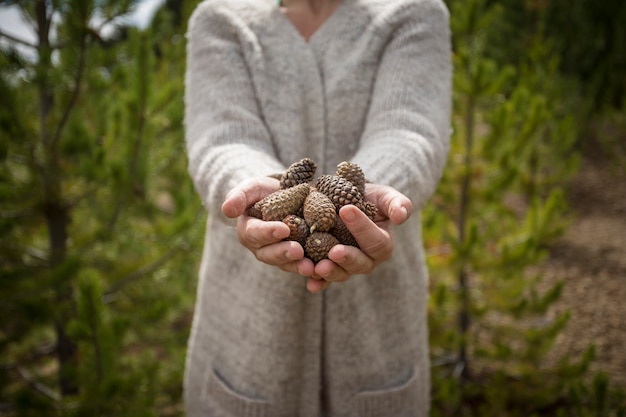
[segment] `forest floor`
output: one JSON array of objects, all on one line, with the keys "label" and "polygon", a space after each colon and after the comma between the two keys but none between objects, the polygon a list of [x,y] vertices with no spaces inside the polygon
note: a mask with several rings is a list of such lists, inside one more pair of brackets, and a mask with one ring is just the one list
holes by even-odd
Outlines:
[{"label": "forest floor", "polygon": [[566,187],[572,218],[571,223],[561,238],[551,246],[549,256],[541,269],[546,284],[565,281],[563,293],[551,314],[556,314],[569,309],[571,317],[566,329],[558,336],[552,354],[556,358],[568,356],[574,359],[580,357],[590,344],[595,344],[596,356],[591,368],[592,373],[604,371],[614,384],[626,388],[626,135],[620,135],[609,148],[600,146],[597,141],[591,141],[582,151],[583,158],[578,173],[568,182]]}]

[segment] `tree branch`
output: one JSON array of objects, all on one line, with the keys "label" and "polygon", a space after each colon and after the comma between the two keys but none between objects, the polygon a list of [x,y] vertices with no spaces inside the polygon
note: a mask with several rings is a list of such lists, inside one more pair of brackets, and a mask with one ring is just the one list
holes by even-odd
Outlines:
[{"label": "tree branch", "polygon": [[54,148],[60,139],[63,130],[75,105],[79,95],[85,66],[85,60],[87,45],[86,35],[83,35],[80,46],[78,67],[76,71],[75,82],[70,99],[57,126],[57,128],[52,139],[52,145]]},{"label": "tree branch", "polygon": [[96,378],[98,383],[100,383],[102,379],[103,375],[103,371],[102,358],[101,347],[98,335],[98,320],[96,317],[97,313],[93,298],[92,299],[91,295],[87,297],[88,302],[89,314],[88,320],[91,328],[90,337],[94,350],[94,354],[96,365]]},{"label": "tree branch", "polygon": [[110,16],[99,24],[94,30],[95,32],[100,33],[106,25],[110,24],[112,22],[116,19],[124,15],[125,14],[115,14],[117,15]]},{"label": "tree branch", "polygon": [[34,378],[31,375],[27,370],[21,367],[17,367],[16,370],[20,377],[30,386],[36,391],[41,394],[47,397],[57,403],[60,402],[61,399],[58,393],[46,385],[38,381]]},{"label": "tree branch", "polygon": [[[128,165],[129,178],[131,190],[134,187],[134,191],[143,197],[145,190],[141,189],[137,189],[137,185],[135,182],[138,160],[144,136],[145,124],[147,109],[147,77],[140,78],[139,97],[138,124]],[[112,231],[118,221],[123,208],[129,197],[127,193],[120,193],[116,203],[114,211],[108,223],[108,230]],[[140,67],[143,62],[143,53],[144,49],[142,47],[138,60]]]},{"label": "tree branch", "polygon": [[36,44],[29,42],[25,40],[9,34],[0,30],[0,37],[6,38],[12,42],[28,47],[34,49],[38,49],[38,47]]},{"label": "tree branch", "polygon": [[[23,39],[19,38],[7,33],[0,30],[0,37],[3,37],[14,43],[15,43],[34,49],[39,49],[40,47],[39,45],[29,42]],[[67,42],[61,42],[59,43],[52,44],[48,47],[52,50],[60,49],[67,46]]]},{"label": "tree branch", "polygon": [[106,300],[111,298],[114,294],[133,282],[151,273],[155,272],[180,252],[185,249],[185,244],[180,244],[171,248],[158,259],[153,262],[142,267],[113,284],[104,294],[105,304]]}]

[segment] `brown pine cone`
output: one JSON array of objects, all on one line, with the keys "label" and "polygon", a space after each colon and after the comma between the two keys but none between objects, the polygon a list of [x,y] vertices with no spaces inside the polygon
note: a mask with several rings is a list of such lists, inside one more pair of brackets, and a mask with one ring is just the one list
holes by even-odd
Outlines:
[{"label": "brown pine cone", "polygon": [[309,192],[310,188],[308,184],[304,183],[285,189],[278,190],[270,194],[253,206],[260,209],[262,215],[262,219],[266,221],[282,221],[287,215],[297,213],[303,204]]},{"label": "brown pine cone", "polygon": [[290,231],[290,236],[285,240],[295,241],[299,243],[304,247],[306,243],[306,240],[309,234],[309,228],[304,219],[295,215],[291,214],[283,218],[283,222],[289,227]]},{"label": "brown pine cone", "polygon": [[375,203],[370,201],[364,201],[363,208],[362,206],[362,211],[373,221],[375,218],[377,214],[378,209]]},{"label": "brown pine cone", "polygon": [[262,219],[262,215],[261,204],[260,204],[262,200],[255,203],[255,204],[250,207],[249,207],[247,212],[248,216],[254,217],[260,219]]},{"label": "brown pine cone", "polygon": [[296,185],[310,182],[313,178],[317,167],[314,161],[308,158],[305,158],[290,165],[280,179],[280,187],[283,189],[295,186]]},{"label": "brown pine cone", "polygon": [[340,217],[338,216],[334,227],[329,231],[341,244],[353,246],[358,248],[359,246],[356,240]]},{"label": "brown pine cone", "polygon": [[323,259],[327,258],[329,250],[340,242],[335,237],[328,233],[324,232],[316,232],[311,234],[310,234],[306,241],[305,250],[307,257],[316,263]]},{"label": "brown pine cone", "polygon": [[359,191],[363,196],[365,192],[365,184],[366,182],[364,173],[359,165],[351,162],[344,161],[337,165],[336,175],[345,179],[352,183]]},{"label": "brown pine cone", "polygon": [[334,226],[337,215],[335,207],[332,201],[324,194],[314,189],[313,188],[305,200],[303,208],[303,216],[312,233],[316,231],[321,232],[326,232]]},{"label": "brown pine cone", "polygon": [[334,175],[324,175],[319,177],[316,184],[316,188],[321,192],[328,196],[338,211],[343,205],[352,204],[360,208],[363,206],[363,196],[353,184],[344,178]]}]

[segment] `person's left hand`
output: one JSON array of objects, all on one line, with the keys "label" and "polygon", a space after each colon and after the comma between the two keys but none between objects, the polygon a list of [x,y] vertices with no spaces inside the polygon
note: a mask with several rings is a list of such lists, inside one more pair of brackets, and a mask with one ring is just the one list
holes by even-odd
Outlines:
[{"label": "person's left hand", "polygon": [[366,184],[365,198],[377,204],[378,213],[373,222],[364,213],[355,206],[349,205],[341,208],[339,215],[355,238],[360,248],[342,244],[334,246],[330,251],[327,259],[323,259],[316,264],[313,275],[307,281],[307,289],[315,294],[327,288],[332,282],[339,282],[348,280],[352,275],[370,273],[378,265],[391,257],[394,245],[392,230],[392,225],[399,225],[403,223],[410,217],[412,210],[412,204],[409,198],[393,188],[388,186],[376,184]]},{"label": "person's left hand", "polygon": [[244,181],[232,189],[227,195],[221,209],[225,216],[237,219],[237,235],[240,243],[256,256],[259,261],[279,268],[284,271],[297,273],[307,277],[313,276],[314,264],[310,259],[304,257],[304,250],[298,242],[284,240],[291,234],[288,226],[281,221],[265,221],[246,215],[247,210],[250,206],[278,189],[279,183],[277,179],[266,177],[256,177]]}]

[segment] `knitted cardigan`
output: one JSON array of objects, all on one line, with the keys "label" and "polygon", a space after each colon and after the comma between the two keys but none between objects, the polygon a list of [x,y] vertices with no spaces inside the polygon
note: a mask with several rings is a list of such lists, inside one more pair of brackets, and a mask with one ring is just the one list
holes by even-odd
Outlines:
[{"label": "knitted cardigan", "polygon": [[[420,210],[435,189],[445,163],[449,146],[451,93],[451,60],[448,12],[441,0],[344,0],[307,43],[273,0],[208,0],[200,4],[189,21],[185,125],[190,175],[209,214],[193,324],[186,361],[185,402],[188,416],[244,417],[261,416],[283,417],[428,416],[430,384],[427,321],[427,275],[421,237]],[[318,163],[318,175],[334,172],[338,163],[346,159],[360,164],[369,181],[393,186],[412,200],[415,214],[405,223],[393,228],[395,248],[392,257],[368,275],[356,275],[343,283],[335,283],[319,295],[306,292],[305,278],[261,263],[238,242],[233,222],[219,212],[227,192],[242,180],[283,171],[290,164],[306,156]]]}]

